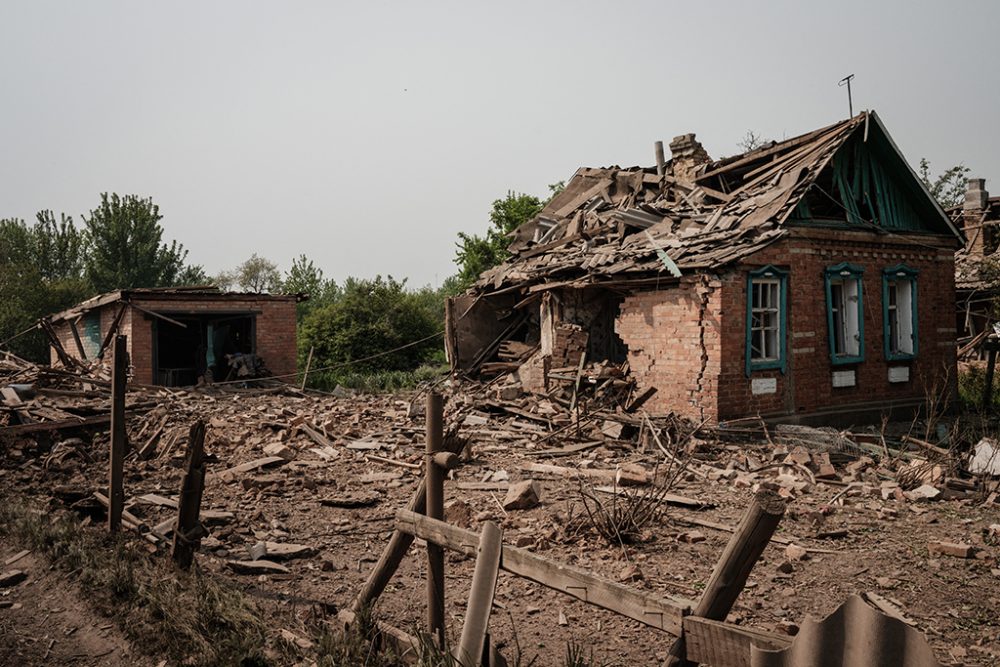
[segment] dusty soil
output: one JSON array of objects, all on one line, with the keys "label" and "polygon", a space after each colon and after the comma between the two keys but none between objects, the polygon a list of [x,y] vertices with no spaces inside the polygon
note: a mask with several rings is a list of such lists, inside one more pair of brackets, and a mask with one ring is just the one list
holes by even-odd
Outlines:
[{"label": "dusty soil", "polygon": [[60,665],[125,667],[157,664],[133,648],[114,623],[96,614],[83,598],[71,577],[49,568],[46,558],[30,553],[8,566],[1,566],[5,561],[21,551],[20,547],[0,540],[0,570],[19,569],[29,577],[17,586],[0,591],[0,602],[11,603],[11,607],[0,608],[0,664],[24,667]]},{"label": "dusty soil", "polygon": [[[295,452],[294,462],[233,477],[209,476],[202,507],[235,512],[235,521],[214,526],[198,557],[199,566],[235,580],[263,602],[272,629],[309,637],[308,622],[331,608],[347,607],[389,538],[397,509],[404,507],[419,481],[420,471],[366,458],[372,454],[407,463],[421,463],[423,446],[422,416],[409,416],[409,397],[332,397],[219,393],[163,398],[171,406],[170,427],[186,428],[197,415],[209,422],[210,469],[216,472],[262,457],[264,446],[281,441]],[[978,498],[921,503],[880,497],[877,478],[867,488],[844,495],[845,484],[819,481],[793,497],[777,534],[818,552],[786,566],[785,545],[770,544],[728,620],[773,632],[831,612],[852,594],[873,591],[894,602],[928,638],[941,661],[974,665],[1000,664],[998,547],[983,536],[991,524],[1000,523],[998,506]],[[628,584],[667,596],[696,600],[730,534],[688,523],[693,520],[736,526],[752,495],[751,485],[728,479],[708,480],[706,472],[758,467],[771,461],[768,444],[700,442],[695,451],[700,473],[685,476],[673,491],[713,505],[700,510],[671,507],[637,544],[613,547],[592,533],[568,530],[581,513],[579,481],[523,472],[522,467],[533,462],[610,469],[623,462],[639,463],[651,471],[664,462],[655,447],[639,452],[633,443],[611,440],[575,455],[540,459],[539,450],[568,444],[569,439],[548,438],[540,421],[499,413],[488,423],[463,426],[460,432],[470,440],[471,455],[446,484],[447,502],[463,501],[451,510],[451,520],[474,530],[488,517],[502,524],[506,542],[524,546],[542,556],[616,580],[631,562],[639,567],[643,579]],[[537,655],[536,665],[558,665],[570,639],[594,648],[595,658],[617,664],[654,665],[663,659],[672,639],[659,631],[502,573],[491,623],[492,634],[510,660],[519,645],[525,660]],[[24,655],[41,657],[53,637],[52,655],[95,655],[111,649],[102,665],[127,649],[104,621],[71,604],[54,574],[43,575],[54,598],[33,612],[0,610],[3,632]],[[1,453],[0,488],[23,488],[39,494],[57,486],[91,492],[103,486],[105,441],[98,437],[90,450],[95,462],[68,455],[43,471],[38,454],[27,442]],[[174,510],[136,501],[144,493],[175,497],[180,485],[183,447],[178,444],[167,458],[126,461],[126,492],[133,512],[151,526],[171,517]],[[378,604],[379,617],[407,631],[421,627],[425,617],[425,555],[418,543],[412,548]],[[316,556],[288,561],[288,575],[237,575],[228,570],[227,559],[247,559],[247,550],[258,541],[290,542],[315,547]],[[532,476],[542,487],[542,504],[534,509],[503,511],[503,491],[461,490],[459,482],[480,482],[502,470],[512,482]],[[447,562],[447,609],[453,637],[459,634],[474,562],[452,555]],[[927,553],[930,539],[969,543],[979,549],[979,558],[964,559]],[[335,446],[332,454],[291,425],[304,418],[325,432]],[[351,509],[325,506],[323,499],[372,498],[373,506]],[[160,413],[134,416],[133,435],[149,420],[159,424]],[[451,400],[447,411],[470,407],[471,399],[459,396]],[[840,539],[818,539],[817,533],[846,530]],[[42,607],[80,610],[46,615]],[[688,543],[692,530],[703,534],[705,540]],[[82,643],[91,633],[105,644]]]}]

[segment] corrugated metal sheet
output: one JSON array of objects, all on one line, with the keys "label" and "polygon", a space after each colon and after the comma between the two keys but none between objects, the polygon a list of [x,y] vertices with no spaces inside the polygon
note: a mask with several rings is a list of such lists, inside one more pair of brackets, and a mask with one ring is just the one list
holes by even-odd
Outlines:
[{"label": "corrugated metal sheet", "polygon": [[822,621],[806,620],[791,645],[784,649],[774,651],[751,646],[751,667],[940,667],[925,637],[918,631],[899,620],[888,616],[872,608],[857,596],[852,596],[833,613]]}]

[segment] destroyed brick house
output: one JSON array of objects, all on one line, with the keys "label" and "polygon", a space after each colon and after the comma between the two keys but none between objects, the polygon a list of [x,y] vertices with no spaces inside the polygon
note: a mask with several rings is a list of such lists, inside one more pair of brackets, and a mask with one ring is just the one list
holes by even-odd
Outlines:
[{"label": "destroyed brick house", "polygon": [[965,199],[962,204],[949,211],[955,224],[962,229],[966,237],[966,245],[956,254],[956,266],[957,328],[966,348],[970,350],[979,348],[978,343],[992,331],[991,324],[997,319],[993,304],[1000,293],[1000,255],[996,254],[1000,246],[1000,197],[990,197],[986,187],[985,179],[973,178],[968,180]]},{"label": "destroyed brick house", "polygon": [[713,161],[691,133],[673,139],[669,162],[658,145],[655,168],[579,168],[566,187],[533,219],[512,232],[511,259],[485,272],[466,293],[450,300],[446,309],[446,348],[454,371],[485,375],[507,373],[527,391],[543,392],[568,379],[599,385],[626,374],[635,384],[635,396],[654,392],[643,409],[717,421],[760,415],[780,420],[873,419],[886,410],[912,410],[924,402],[928,386],[947,396],[954,393],[956,380],[955,251],[963,245],[962,233],[926,190],[874,112],[866,112],[845,121],[725,159]]},{"label": "destroyed brick house", "polygon": [[304,296],[248,293],[224,293],[213,287],[191,288],[154,288],[119,290],[97,296],[43,320],[42,326],[49,331],[53,364],[58,360],[68,365],[81,361],[87,363],[103,356],[115,333],[126,335],[134,382],[169,386],[190,386],[206,380],[225,381],[258,374],[263,364],[271,375],[287,375],[296,373],[296,305]]}]

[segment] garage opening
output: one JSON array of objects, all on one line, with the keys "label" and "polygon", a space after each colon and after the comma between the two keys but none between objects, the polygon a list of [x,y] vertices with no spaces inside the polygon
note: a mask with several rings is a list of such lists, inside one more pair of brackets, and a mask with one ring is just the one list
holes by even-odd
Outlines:
[{"label": "garage opening", "polygon": [[158,319],[154,321],[154,348],[153,352],[154,376],[156,384],[171,387],[196,385],[202,382],[233,380],[247,364],[255,365],[256,340],[255,319],[254,315],[210,314],[190,315],[162,313],[172,320]]}]

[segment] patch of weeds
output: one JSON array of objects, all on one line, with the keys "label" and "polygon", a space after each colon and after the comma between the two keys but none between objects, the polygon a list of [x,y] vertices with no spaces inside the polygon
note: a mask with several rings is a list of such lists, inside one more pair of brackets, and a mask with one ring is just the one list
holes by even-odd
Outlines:
[{"label": "patch of weeds", "polygon": [[322,667],[396,667],[402,664],[388,647],[374,615],[370,608],[364,608],[355,615],[354,621],[343,631],[327,629],[319,637],[317,643],[317,666]]},{"label": "patch of weeds", "polygon": [[595,661],[593,649],[587,649],[580,643],[575,640],[570,640],[566,646],[563,665],[566,667],[612,667],[613,663],[609,662],[601,662]]},{"label": "patch of weeds", "polygon": [[30,509],[22,501],[0,504],[0,533],[47,556],[56,567],[76,577],[93,605],[102,613],[116,620],[130,640],[140,649],[152,655],[169,657],[171,661],[191,666],[264,665],[265,627],[258,610],[234,585],[198,571],[178,572],[166,558],[151,558],[125,536],[114,536],[81,528],[71,516],[56,516]]},{"label": "patch of weeds", "polygon": [[593,489],[581,484],[579,491],[581,500],[585,513],[574,522],[578,530],[589,528],[602,537],[609,545],[625,547],[624,545],[642,541],[648,527],[658,522],[666,510],[665,498],[669,491],[668,487],[653,488],[641,491],[632,491],[613,485],[609,500],[602,500]]}]

